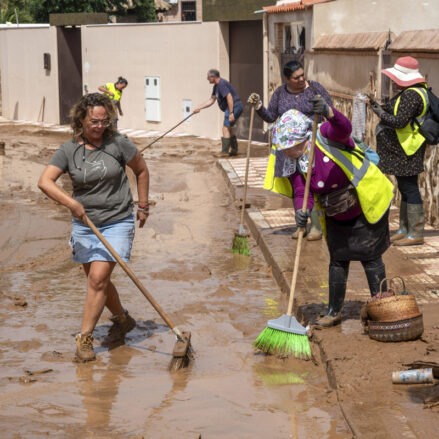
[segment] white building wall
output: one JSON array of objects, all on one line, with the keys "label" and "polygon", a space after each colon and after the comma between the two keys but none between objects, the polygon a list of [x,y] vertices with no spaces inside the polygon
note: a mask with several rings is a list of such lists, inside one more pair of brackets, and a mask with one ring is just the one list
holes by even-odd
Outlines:
[{"label": "white building wall", "polygon": [[[41,120],[43,115],[42,105],[44,97],[44,122],[58,123],[59,119],[58,90],[58,81],[56,29],[48,26],[44,27],[21,27],[4,28],[0,29],[1,88],[2,92],[2,115],[7,118],[19,120]],[[43,53],[49,53],[51,57],[51,71],[46,71],[43,66]]]},{"label": "white building wall", "polygon": [[[88,88],[89,92],[97,91],[98,86],[113,81],[122,76],[128,80],[128,87],[124,90],[121,104],[124,116],[119,119],[119,127],[165,131],[183,119],[183,100],[192,100],[192,109],[211,97],[212,86],[207,82],[207,69],[225,67],[224,51],[219,24],[215,22],[208,23],[170,23],[131,25],[91,25],[82,27],[82,44],[83,82]],[[215,106],[202,111],[180,126],[174,131],[219,138],[222,118],[216,104]],[[161,122],[149,122],[145,121],[144,82],[145,76],[160,76]]]},{"label": "white building wall", "polygon": [[430,0],[426,1],[418,0],[338,0],[314,5],[314,39],[323,34],[336,34],[366,32],[383,31],[390,30],[397,35],[403,31],[410,30],[433,29],[438,27],[439,19],[439,0]]}]

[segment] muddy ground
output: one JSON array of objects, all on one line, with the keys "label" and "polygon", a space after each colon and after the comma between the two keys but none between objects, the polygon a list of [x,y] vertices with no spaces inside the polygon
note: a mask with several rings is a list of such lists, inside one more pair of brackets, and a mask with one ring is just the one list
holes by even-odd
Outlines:
[{"label": "muddy ground", "polygon": [[[0,420],[1,438],[198,438],[209,439],[242,438],[345,439],[353,437],[327,378],[324,362],[318,359],[318,364],[291,359],[283,360],[254,353],[252,343],[269,319],[284,313],[282,296],[256,243],[251,240],[252,256],[248,258],[230,253],[233,236],[238,227],[239,213],[212,155],[219,147],[219,142],[192,138],[166,138],[145,153],[151,174],[151,199],[157,202],[144,229],[137,229],[130,266],[161,305],[181,328],[192,332],[195,358],[188,369],[173,374],[167,370],[175,338],[121,269],[115,269],[114,281],[120,292],[123,304],[137,320],[138,326],[128,335],[125,345],[109,350],[99,345],[110,327],[105,311],[94,334],[97,362],[80,365],[72,361],[75,347],[74,336],[80,327],[86,280],[80,266],[72,262],[68,242],[70,227],[69,212],[46,198],[36,187],[37,179],[51,155],[68,136],[32,126],[1,124],[0,139],[6,143],[5,155],[0,155]],[[143,147],[149,139],[137,140],[137,147]]]}]

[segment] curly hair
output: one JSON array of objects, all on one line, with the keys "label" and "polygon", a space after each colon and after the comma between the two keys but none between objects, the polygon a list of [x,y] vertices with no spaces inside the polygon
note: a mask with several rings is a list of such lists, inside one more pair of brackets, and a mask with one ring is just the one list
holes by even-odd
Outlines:
[{"label": "curly hair", "polygon": [[73,131],[73,135],[76,137],[83,134],[83,128],[81,120],[85,118],[87,114],[87,108],[92,107],[101,106],[105,108],[110,121],[110,125],[105,130],[103,134],[103,138],[109,138],[116,134],[117,130],[114,125],[114,120],[117,117],[115,108],[110,98],[103,94],[97,93],[90,93],[82,96],[78,103],[74,105],[70,112],[71,122],[71,127]]}]

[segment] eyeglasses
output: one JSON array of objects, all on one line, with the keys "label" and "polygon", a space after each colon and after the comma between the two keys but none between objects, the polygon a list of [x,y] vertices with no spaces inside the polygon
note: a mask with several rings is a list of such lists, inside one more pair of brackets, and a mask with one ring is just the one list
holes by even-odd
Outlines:
[{"label": "eyeglasses", "polygon": [[108,127],[111,123],[109,119],[101,119],[103,120],[96,119],[92,119],[89,121],[92,126],[96,127],[100,125],[103,127]]}]

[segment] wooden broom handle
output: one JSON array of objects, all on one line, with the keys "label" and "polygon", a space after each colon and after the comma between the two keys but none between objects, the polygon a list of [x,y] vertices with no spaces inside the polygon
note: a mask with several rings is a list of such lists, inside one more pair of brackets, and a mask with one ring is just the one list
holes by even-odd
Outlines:
[{"label": "wooden broom handle", "polygon": [[[317,130],[319,115],[315,113],[314,117],[314,121],[312,133],[311,146],[306,178],[304,196],[302,208],[302,212],[306,213],[308,197],[310,190],[311,177],[312,171],[312,167],[314,160],[315,150],[315,146]],[[305,228],[300,228],[299,232],[294,265],[288,306],[287,313],[288,315],[292,315],[293,304],[298,272],[300,257],[302,242]]]},{"label": "wooden broom handle", "polygon": [[159,137],[141,149],[139,152],[142,153],[143,151],[151,146],[159,140],[165,136],[174,129],[180,125],[196,113],[191,112],[193,113],[191,113],[181,121],[175,125]]},{"label": "wooden broom handle", "polygon": [[150,303],[159,314],[169,327],[174,331],[175,326],[168,316],[159,305],[151,295],[145,288],[140,281],[127,265],[120,257],[101,233],[98,229],[89,218],[85,216],[86,223],[91,229],[111,254],[116,260],[131,279]]},{"label": "wooden broom handle", "polygon": [[253,126],[254,119],[255,107],[253,104],[251,107],[250,123],[248,143],[247,147],[246,166],[245,176],[243,200],[241,208],[240,228],[242,228],[244,221],[244,216],[246,203],[248,182],[249,164],[250,158],[251,142]]}]

